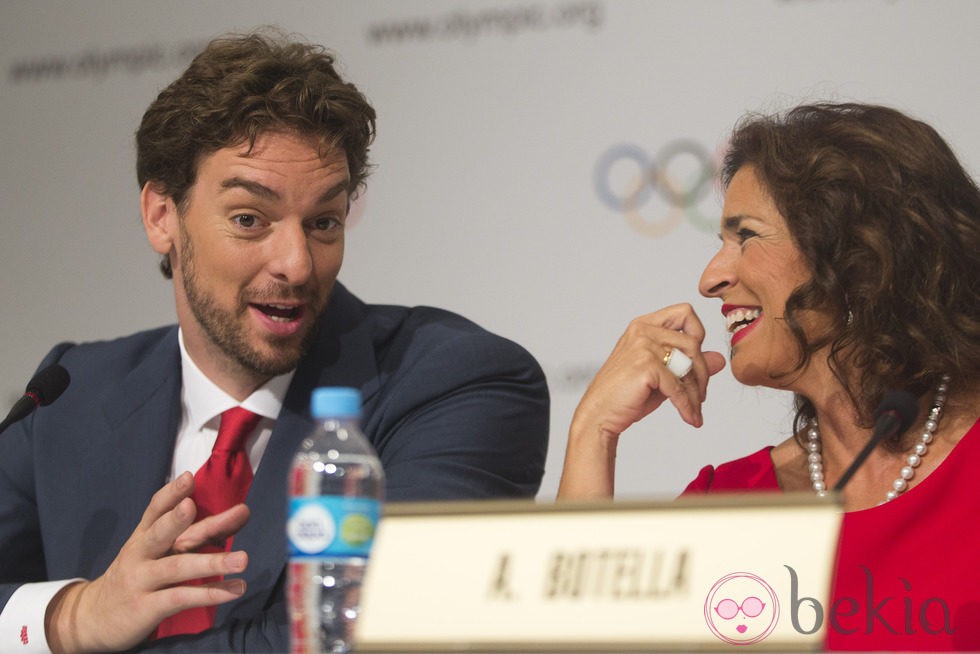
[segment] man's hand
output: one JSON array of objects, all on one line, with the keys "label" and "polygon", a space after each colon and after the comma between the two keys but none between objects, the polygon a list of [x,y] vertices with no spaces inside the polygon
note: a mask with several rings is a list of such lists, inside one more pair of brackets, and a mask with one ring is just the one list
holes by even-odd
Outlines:
[{"label": "man's hand", "polygon": [[118,651],[132,647],[147,638],[164,618],[190,607],[217,605],[240,597],[246,589],[242,579],[223,580],[202,585],[181,585],[189,580],[240,573],[247,567],[247,555],[244,551],[203,554],[194,552],[204,544],[222,542],[242,528],[249,518],[246,505],[239,505],[195,523],[196,507],[190,497],[193,487],[193,476],[187,471],[155,493],[136,529],[104,574],[95,580],[76,583],[66,587],[49,604],[45,620],[48,643],[53,653]]}]

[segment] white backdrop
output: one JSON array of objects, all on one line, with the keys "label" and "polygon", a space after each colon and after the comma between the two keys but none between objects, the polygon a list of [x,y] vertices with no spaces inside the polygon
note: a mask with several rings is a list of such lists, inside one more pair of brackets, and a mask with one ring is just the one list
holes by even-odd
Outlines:
[{"label": "white backdrop", "polygon": [[[720,197],[712,183],[698,183],[697,174],[711,169],[734,121],[747,110],[770,110],[819,99],[883,102],[932,122],[975,172],[980,151],[979,92],[973,78],[980,49],[977,33],[980,5],[972,0],[791,0],[693,1],[641,0],[303,1],[119,2],[112,0],[5,0],[0,6],[0,115],[2,119],[0,278],[3,308],[0,399],[12,403],[44,353],[57,341],[106,338],[173,321],[172,297],[140,228],[132,137],[143,111],[158,91],[177,76],[202,43],[218,33],[272,23],[335,49],[347,74],[367,94],[379,112],[379,135],[372,155],[377,167],[350,232],[342,280],[366,301],[435,305],[455,310],[529,348],[548,373],[553,400],[551,453],[540,498],[554,497],[569,418],[587,382],[632,317],[678,301],[692,301],[709,327],[709,347],[726,350],[719,305],[697,296],[699,271],[715,249]],[[789,431],[789,398],[774,391],[742,388],[724,371],[712,382],[702,430],[689,428],[667,409],[629,430],[620,449],[620,496],[675,494],[707,463],[719,463],[785,437]],[[639,183],[651,166],[663,174],[657,185]]]}]

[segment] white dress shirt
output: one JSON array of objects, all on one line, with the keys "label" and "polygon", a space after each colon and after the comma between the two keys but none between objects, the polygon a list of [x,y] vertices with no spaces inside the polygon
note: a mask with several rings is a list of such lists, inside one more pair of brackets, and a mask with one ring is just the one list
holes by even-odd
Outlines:
[{"label": "white dress shirt", "polygon": [[179,337],[182,361],[181,422],[178,430],[170,479],[174,478],[185,471],[197,471],[209,458],[216,439],[221,413],[236,406],[240,406],[262,417],[254,432],[248,438],[245,445],[253,471],[257,470],[269,440],[274,422],[280,411],[294,371],[272,378],[239,403],[205,376],[187,354],[181,331]]}]

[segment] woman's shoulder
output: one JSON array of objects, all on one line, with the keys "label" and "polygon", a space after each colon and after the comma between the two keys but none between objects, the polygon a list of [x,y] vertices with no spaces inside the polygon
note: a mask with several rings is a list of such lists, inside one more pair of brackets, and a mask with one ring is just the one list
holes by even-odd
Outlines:
[{"label": "woman's shoulder", "polygon": [[752,454],[717,466],[706,466],[701,469],[697,477],[688,485],[683,494],[743,491],[779,490],[772,454],[776,448],[768,446]]}]

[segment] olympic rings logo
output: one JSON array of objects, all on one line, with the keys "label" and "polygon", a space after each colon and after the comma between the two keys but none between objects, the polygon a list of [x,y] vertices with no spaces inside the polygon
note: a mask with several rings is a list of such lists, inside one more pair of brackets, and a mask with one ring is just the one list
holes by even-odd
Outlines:
[{"label": "olympic rings logo", "polygon": [[[631,226],[640,233],[655,238],[663,236],[674,230],[686,216],[696,228],[708,232],[717,229],[717,221],[702,214],[701,207],[716,182],[721,159],[711,154],[702,144],[690,139],[678,139],[668,143],[652,158],[640,147],[630,144],[618,144],[607,150],[597,161],[594,176],[594,184],[600,200],[612,210],[625,214]],[[621,179],[625,168],[628,180],[620,192],[613,189],[613,178]],[[661,218],[646,218],[639,211],[652,202],[655,208],[647,212]]]}]

